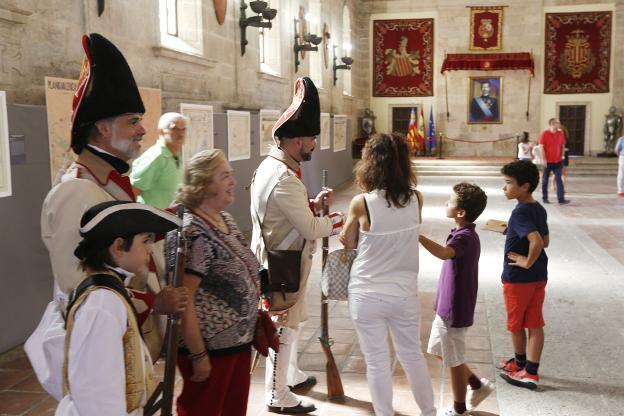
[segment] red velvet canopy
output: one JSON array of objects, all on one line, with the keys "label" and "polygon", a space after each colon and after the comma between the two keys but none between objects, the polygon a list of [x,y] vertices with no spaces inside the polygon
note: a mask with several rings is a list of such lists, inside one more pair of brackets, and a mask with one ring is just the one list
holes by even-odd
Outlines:
[{"label": "red velvet canopy", "polygon": [[534,76],[534,62],[531,54],[527,52],[520,52],[518,53],[479,53],[447,54],[441,68],[442,73],[453,70],[479,70],[483,71],[504,70],[527,70]]}]

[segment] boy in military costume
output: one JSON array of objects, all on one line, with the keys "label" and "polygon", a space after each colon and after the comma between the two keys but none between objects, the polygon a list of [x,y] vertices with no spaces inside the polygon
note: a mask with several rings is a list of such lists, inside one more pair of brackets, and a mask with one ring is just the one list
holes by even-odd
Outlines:
[{"label": "boy in military costume", "polygon": [[56,411],[56,416],[143,415],[143,407],[152,393],[156,384],[153,377],[151,357],[142,338],[138,313],[131,300],[132,292],[125,288],[134,274],[145,273],[148,267],[155,233],[165,233],[177,227],[180,221],[176,216],[149,206],[131,202],[111,201],[98,204],[87,210],[80,220],[80,234],[83,238],[73,253],[80,261],[84,279],[70,297],[66,318],[65,355],[63,370],[63,396]]}]

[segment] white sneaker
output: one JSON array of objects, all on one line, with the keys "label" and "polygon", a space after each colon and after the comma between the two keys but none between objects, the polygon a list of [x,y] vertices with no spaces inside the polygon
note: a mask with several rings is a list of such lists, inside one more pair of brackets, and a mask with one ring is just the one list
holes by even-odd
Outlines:
[{"label": "white sneaker", "polygon": [[451,405],[451,406],[445,409],[439,411],[438,416],[470,416],[471,414],[469,410],[467,410],[463,413],[457,413],[455,410],[453,405]]},{"label": "white sneaker", "polygon": [[469,385],[467,389],[466,402],[466,406],[469,411],[475,408],[486,398],[493,392],[495,388],[494,383],[485,378],[480,379],[482,385],[479,389],[473,390]]}]

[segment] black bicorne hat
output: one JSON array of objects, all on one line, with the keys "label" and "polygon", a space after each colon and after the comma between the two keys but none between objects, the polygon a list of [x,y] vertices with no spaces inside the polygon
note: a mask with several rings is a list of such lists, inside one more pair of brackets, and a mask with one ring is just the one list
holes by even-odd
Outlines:
[{"label": "black bicorne hat", "polygon": [[83,239],[75,250],[74,255],[82,260],[90,253],[108,246],[118,237],[126,237],[145,232],[156,233],[165,233],[178,227],[181,221],[178,217],[166,211],[143,204],[125,201],[108,201],[96,205],[87,210],[81,218],[79,231]]},{"label": "black bicorne hat", "polygon": [[82,42],[85,55],[77,89],[72,102],[72,111],[71,146],[75,153],[79,154],[86,145],[87,135],[93,123],[100,120],[128,113],[145,113],[145,109],[135,80],[126,60],[117,47],[104,37],[96,33],[82,36]]},{"label": "black bicorne hat", "polygon": [[297,79],[292,103],[280,117],[272,129],[272,136],[279,146],[279,138],[290,138],[297,137],[316,136],[320,134],[320,105],[318,92],[312,80],[307,77]]}]

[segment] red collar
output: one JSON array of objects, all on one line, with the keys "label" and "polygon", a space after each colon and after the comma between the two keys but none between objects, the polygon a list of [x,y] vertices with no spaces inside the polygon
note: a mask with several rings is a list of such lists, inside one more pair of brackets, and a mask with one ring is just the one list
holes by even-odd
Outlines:
[{"label": "red collar", "polygon": [[115,183],[124,190],[127,195],[133,200],[131,201],[136,201],[136,198],[132,188],[131,182],[129,176],[123,175],[115,170],[112,170],[107,178]]},{"label": "red collar", "polygon": [[[272,155],[269,155],[269,156],[282,163],[289,169],[292,170],[288,163],[287,162]],[[295,174],[300,180],[302,179],[302,175],[301,168],[299,167],[295,170],[293,170]]]}]

